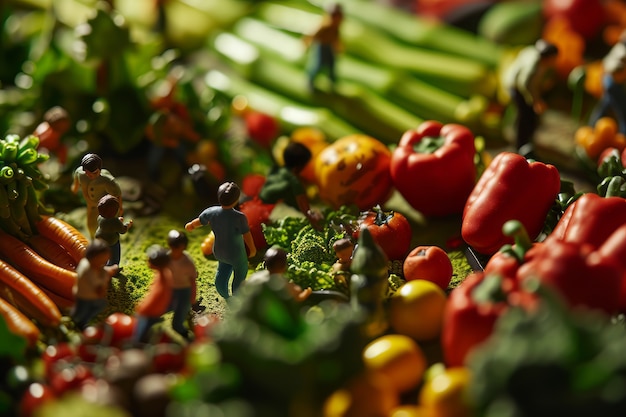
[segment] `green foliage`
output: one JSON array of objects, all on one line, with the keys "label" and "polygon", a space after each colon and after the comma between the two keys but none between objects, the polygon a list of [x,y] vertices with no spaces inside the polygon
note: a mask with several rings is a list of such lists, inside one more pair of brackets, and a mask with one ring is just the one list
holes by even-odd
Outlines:
[{"label": "green foliage", "polygon": [[474,374],[472,389],[473,398],[478,407],[478,416],[547,416],[551,415],[584,416],[622,416],[626,407],[626,358],[623,354],[623,348],[626,344],[626,330],[623,324],[613,323],[608,317],[585,310],[570,310],[546,289],[541,289],[541,306],[537,311],[529,312],[519,309],[512,309],[499,320],[491,338],[470,357],[469,366]]}]

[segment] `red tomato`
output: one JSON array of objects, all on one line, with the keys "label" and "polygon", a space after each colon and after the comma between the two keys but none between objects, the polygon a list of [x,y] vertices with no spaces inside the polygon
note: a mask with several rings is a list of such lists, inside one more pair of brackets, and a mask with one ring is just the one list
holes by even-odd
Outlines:
[{"label": "red tomato", "polygon": [[59,369],[64,367],[66,363],[72,360],[75,355],[75,352],[73,348],[69,343],[63,342],[56,344],[47,346],[45,350],[42,354],[42,360],[44,365],[45,375],[49,378]]},{"label": "red tomato", "polygon": [[80,364],[72,364],[57,372],[53,375],[50,381],[50,384],[57,397],[71,390],[75,390],[81,387],[84,382],[94,377],[92,372],[86,365]]},{"label": "red tomato", "polygon": [[129,315],[119,312],[110,315],[106,318],[105,323],[108,327],[107,331],[110,331],[110,346],[119,346],[123,343],[131,338],[133,334],[135,326],[135,318]]},{"label": "red tomato", "polygon": [[247,130],[249,136],[252,139],[263,147],[269,147],[271,143],[279,134],[279,124],[274,118],[264,113],[250,110],[246,113],[244,117]]},{"label": "red tomato", "polygon": [[543,3],[543,11],[544,15],[548,20],[557,17],[564,17],[569,23],[572,29],[577,32],[588,40],[597,35],[604,26],[607,20],[607,16],[601,0],[545,0]]},{"label": "red tomato", "polygon": [[29,386],[25,393],[22,395],[19,406],[19,413],[20,417],[29,417],[35,414],[35,413],[45,402],[52,401],[56,398],[51,386],[37,382],[33,382]]},{"label": "red tomato", "polygon": [[[403,214],[391,211],[386,212],[381,209],[379,205],[363,214],[363,219],[361,222],[361,227],[367,226],[374,240],[386,254],[389,260],[398,260],[403,259],[410,247],[412,235],[411,226],[408,220]],[[354,238],[358,240],[359,228],[354,232]]]},{"label": "red tomato", "polygon": [[251,234],[253,238],[257,251],[264,249],[267,245],[262,228],[262,224],[265,224],[269,222],[270,215],[275,205],[273,204],[264,204],[258,197],[245,202],[240,205],[239,209],[247,218]]},{"label": "red tomato", "polygon": [[448,287],[453,274],[453,267],[448,255],[443,249],[437,246],[418,246],[411,251],[404,260],[403,269],[404,278],[408,281],[419,279],[427,280],[436,284],[445,291]]}]

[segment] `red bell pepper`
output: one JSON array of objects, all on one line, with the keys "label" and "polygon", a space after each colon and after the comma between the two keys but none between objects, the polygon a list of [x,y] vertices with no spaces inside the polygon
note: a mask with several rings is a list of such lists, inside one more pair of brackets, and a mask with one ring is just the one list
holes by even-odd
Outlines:
[{"label": "red bell pepper", "polygon": [[390,167],[391,176],[395,187],[411,206],[426,216],[443,216],[461,213],[467,198],[474,187],[476,174],[474,158],[476,152],[473,133],[464,126],[455,124],[443,124],[436,121],[425,121],[416,128],[405,132],[396,148],[393,152]]},{"label": "red bell pepper", "polygon": [[480,272],[470,275],[458,286],[451,291],[444,309],[443,323],[441,340],[444,362],[448,367],[463,366],[467,355],[476,347],[482,343],[492,334],[496,321],[515,301],[512,295],[517,292],[517,285],[516,280],[498,275],[491,275]]},{"label": "red bell pepper", "polygon": [[479,253],[491,255],[498,251],[504,244],[512,243],[513,239],[502,234],[502,226],[509,220],[519,220],[533,240],[542,230],[547,214],[557,198],[561,186],[560,175],[556,167],[540,162],[532,162],[515,153],[503,152],[496,156],[483,173],[468,198],[464,209],[461,230],[462,238]]},{"label": "red bell pepper", "polygon": [[549,237],[580,244],[589,244],[596,248],[602,245],[607,238],[619,227],[626,223],[626,199],[619,197],[601,197],[592,193],[585,193],[568,207],[549,236]]},{"label": "red bell pepper", "polygon": [[600,248],[599,251],[602,256],[611,256],[619,262],[622,268],[622,274],[620,291],[619,296],[619,302],[618,311],[621,313],[626,313],[626,222],[611,234]]}]

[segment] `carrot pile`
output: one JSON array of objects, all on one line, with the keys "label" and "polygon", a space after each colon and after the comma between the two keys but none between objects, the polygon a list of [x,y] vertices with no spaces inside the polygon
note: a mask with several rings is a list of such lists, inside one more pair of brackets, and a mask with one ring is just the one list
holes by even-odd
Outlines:
[{"label": "carrot pile", "polygon": [[36,151],[40,140],[35,136],[28,136],[23,139],[16,135],[9,135],[0,141],[0,317],[5,320],[10,331],[23,336],[32,346],[39,337],[39,327],[46,326],[57,327],[61,321],[62,313],[74,304],[72,290],[76,280],[76,266],[84,254],[88,241],[82,233],[66,222],[55,217],[41,214],[43,207],[37,195],[48,186],[38,166],[49,157]]}]

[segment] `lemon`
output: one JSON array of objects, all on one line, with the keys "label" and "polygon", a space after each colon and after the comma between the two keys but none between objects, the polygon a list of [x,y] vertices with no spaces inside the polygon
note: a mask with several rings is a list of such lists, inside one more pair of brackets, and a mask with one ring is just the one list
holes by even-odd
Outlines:
[{"label": "lemon", "polygon": [[435,283],[422,279],[410,280],[402,285],[390,299],[389,308],[389,323],[395,332],[412,338],[418,341],[431,341],[437,338],[441,333],[444,308],[447,300],[445,292]]},{"label": "lemon", "polygon": [[417,387],[423,376],[427,366],[427,361],[425,356],[418,344],[411,338],[407,336],[399,334],[387,334],[379,337],[370,342],[364,349],[362,355],[365,366],[368,370],[384,374],[388,377],[395,389],[399,394],[408,391]]}]

